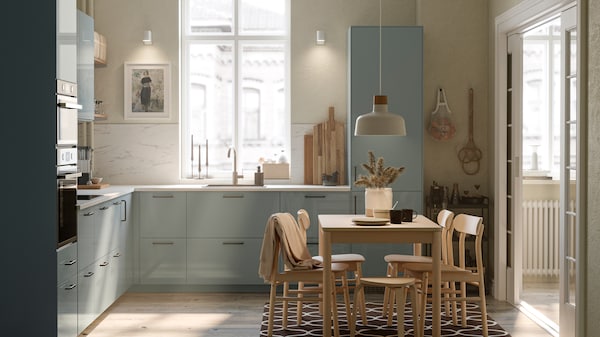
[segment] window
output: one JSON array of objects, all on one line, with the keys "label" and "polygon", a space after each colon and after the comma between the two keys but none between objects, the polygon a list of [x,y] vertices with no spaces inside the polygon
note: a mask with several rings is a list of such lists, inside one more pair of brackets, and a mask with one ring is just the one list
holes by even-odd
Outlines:
[{"label": "window", "polygon": [[181,136],[181,146],[182,178],[231,178],[233,158],[227,158],[228,148],[235,147],[237,154],[237,172],[250,178],[261,160],[268,160],[284,151],[289,153],[290,140],[289,85],[289,0],[183,0],[181,33],[182,41],[181,91],[182,95]]}]

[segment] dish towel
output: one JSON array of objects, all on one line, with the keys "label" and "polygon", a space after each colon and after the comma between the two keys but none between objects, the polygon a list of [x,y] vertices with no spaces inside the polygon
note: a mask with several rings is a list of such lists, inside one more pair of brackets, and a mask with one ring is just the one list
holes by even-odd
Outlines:
[{"label": "dish towel", "polygon": [[321,262],[313,259],[308,249],[303,235],[303,231],[290,213],[276,213],[270,216],[266,225],[261,250],[258,273],[266,282],[270,282],[274,255],[278,253],[276,250],[276,243],[279,242],[282,254],[282,259],[286,268],[290,270],[307,269],[312,269],[317,267],[321,267]]}]

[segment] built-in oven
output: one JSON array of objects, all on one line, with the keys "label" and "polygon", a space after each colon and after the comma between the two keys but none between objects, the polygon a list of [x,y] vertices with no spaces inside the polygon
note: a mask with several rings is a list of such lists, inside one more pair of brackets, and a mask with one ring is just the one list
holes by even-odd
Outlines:
[{"label": "built-in oven", "polygon": [[78,174],[67,175],[63,177],[57,178],[58,221],[57,236],[57,249],[69,243],[77,241],[77,178]]},{"label": "built-in oven", "polygon": [[77,178],[81,175],[77,167],[78,115],[81,105],[77,104],[77,84],[61,80],[57,80],[57,88],[56,95],[57,99],[56,114],[56,146],[57,200],[58,217],[57,222],[57,248],[77,240]]}]

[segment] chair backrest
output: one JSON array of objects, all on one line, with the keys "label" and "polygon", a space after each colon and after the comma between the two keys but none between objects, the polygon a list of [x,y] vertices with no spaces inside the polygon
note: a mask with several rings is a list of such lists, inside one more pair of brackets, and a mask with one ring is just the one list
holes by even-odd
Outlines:
[{"label": "chair backrest", "polygon": [[446,209],[442,209],[438,214],[437,218],[437,222],[442,228],[442,263],[450,263],[453,261],[452,244],[452,240],[453,234],[452,225],[454,217],[454,213]]},{"label": "chair backrest", "polygon": [[458,265],[462,268],[468,267],[466,260],[466,252],[467,248],[465,244],[467,237],[475,236],[475,255],[477,272],[483,273],[483,266],[482,243],[484,228],[482,217],[465,214],[458,214],[454,219],[452,226],[454,232],[458,234],[458,246],[459,258]]}]

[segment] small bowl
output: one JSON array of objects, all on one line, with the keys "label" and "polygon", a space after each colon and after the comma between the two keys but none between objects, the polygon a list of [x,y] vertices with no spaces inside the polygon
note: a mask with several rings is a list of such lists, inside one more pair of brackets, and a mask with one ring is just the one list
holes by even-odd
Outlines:
[{"label": "small bowl", "polygon": [[377,218],[381,218],[390,219],[390,210],[388,209],[374,209],[373,212],[373,216]]},{"label": "small bowl", "polygon": [[91,178],[91,182],[94,184],[98,184],[102,182],[103,178],[101,177],[93,177],[95,178]]}]

